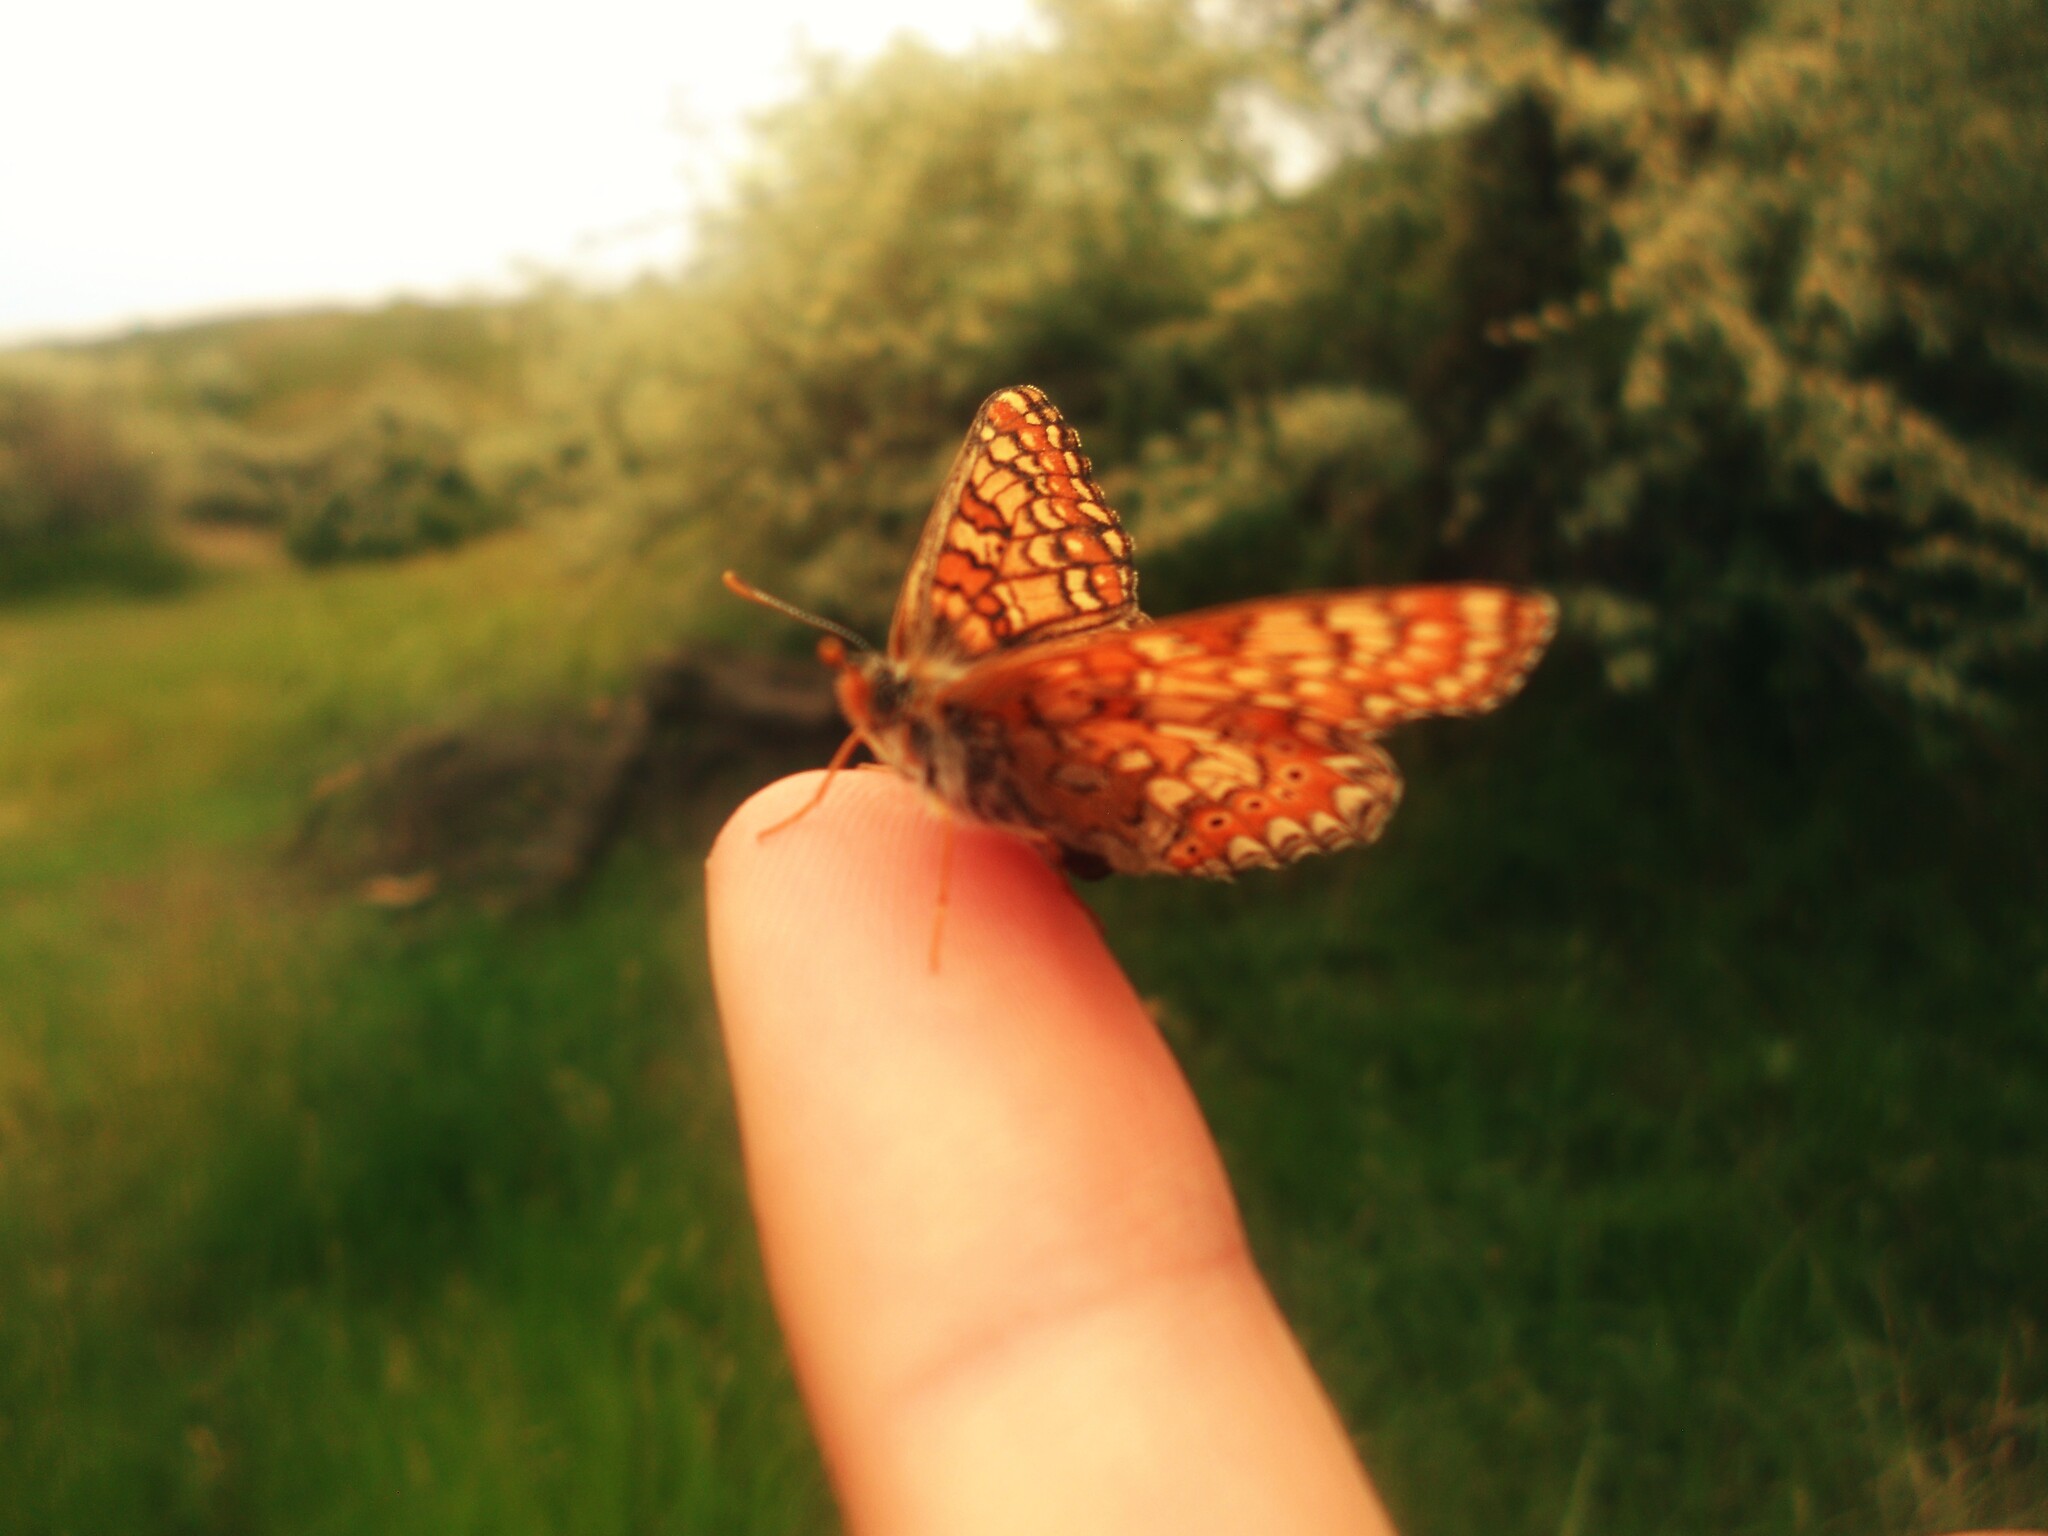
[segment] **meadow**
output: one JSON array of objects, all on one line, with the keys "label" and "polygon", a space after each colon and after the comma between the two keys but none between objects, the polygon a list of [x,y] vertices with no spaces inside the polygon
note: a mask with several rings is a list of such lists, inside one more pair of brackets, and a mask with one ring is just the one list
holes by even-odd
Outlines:
[{"label": "meadow", "polygon": [[630,849],[570,911],[504,921],[464,910],[381,913],[308,880],[288,854],[315,781],[412,721],[592,696],[629,678],[667,599],[651,581],[638,616],[555,539],[521,537],[442,563],[307,579],[287,571],[229,580],[169,604],[83,604],[6,619],[4,1020],[6,1072],[4,1512],[8,1529],[792,1529],[816,1522],[823,1499],[758,1290],[705,1001],[693,861],[682,849]]},{"label": "meadow", "polygon": [[[1380,847],[1229,885],[1113,880],[1084,892],[1210,1114],[1261,1262],[1404,1531],[1919,1533],[2048,1524],[2048,739],[2048,595],[2047,157],[1951,149],[2043,144],[2048,31],[2020,0],[1924,0],[1878,19],[1804,7],[1488,7],[1430,30],[1410,7],[1244,7],[1266,40],[1217,42],[1182,4],[1070,0],[1043,50],[952,61],[907,48],[816,88],[763,128],[755,162],[685,272],[618,293],[225,321],[0,357],[0,1528],[26,1532],[830,1531],[836,1521],[762,1288],[705,969],[700,865],[711,834],[749,788],[804,759],[772,742],[639,788],[587,870],[515,901],[446,869],[365,866],[324,811],[428,739],[494,743],[515,799],[565,792],[511,750],[631,716],[664,658],[801,656],[808,639],[719,593],[721,568],[873,629],[974,402],[1002,383],[1041,383],[1076,422],[1137,542],[1149,612],[1316,585],[1485,576],[1556,590],[1565,627],[1526,693],[1495,718],[1414,727],[1393,741],[1410,793]],[[1466,112],[1372,123],[1342,88],[1347,26],[1464,82]],[[1254,88],[1314,107],[1331,159],[1305,188],[1263,177],[1235,109]]]},{"label": "meadow", "polygon": [[[493,915],[457,898],[391,913],[318,885],[288,855],[314,783],[413,724],[557,707],[626,688],[651,636],[689,631],[674,567],[579,563],[573,523],[395,567],[219,576],[176,599],[50,605],[0,619],[4,1028],[5,1524],[15,1530],[826,1530],[830,1511],[760,1291],[704,978],[697,863],[732,783],[681,823],[628,838],[583,892],[537,911]],[[1569,650],[1509,716],[1410,742],[1411,801],[1373,855],[1219,889],[1112,884],[1095,899],[1215,1122],[1264,1262],[1398,1512],[1417,1530],[1917,1530],[2043,1514],[2044,1356],[2031,1317],[2047,1261],[2048,929],[2038,891],[2031,798],[1958,804],[1915,769],[1817,742],[1706,779],[1638,710],[1574,702]],[[1787,813],[1777,787],[1793,773],[1828,809]]]}]

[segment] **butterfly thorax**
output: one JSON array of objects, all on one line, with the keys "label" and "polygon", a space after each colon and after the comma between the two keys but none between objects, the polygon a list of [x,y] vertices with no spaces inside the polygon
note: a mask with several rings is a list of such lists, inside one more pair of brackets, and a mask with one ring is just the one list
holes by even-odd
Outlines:
[{"label": "butterfly thorax", "polygon": [[917,675],[910,666],[884,654],[869,652],[839,660],[835,690],[842,712],[880,762],[924,784],[958,804],[966,805],[955,756],[931,715],[934,681]]}]

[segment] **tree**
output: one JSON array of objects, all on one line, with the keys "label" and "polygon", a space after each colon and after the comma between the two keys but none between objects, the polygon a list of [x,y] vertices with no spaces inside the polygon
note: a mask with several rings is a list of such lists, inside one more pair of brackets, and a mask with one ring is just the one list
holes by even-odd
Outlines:
[{"label": "tree", "polygon": [[[1548,564],[1575,591],[1574,617],[1606,641],[1617,680],[1638,681],[1689,656],[1760,638],[1781,669],[1847,669],[1932,711],[1994,714],[2028,695],[2048,647],[2048,452],[2031,426],[2048,400],[2048,118],[2035,87],[2048,69],[2048,15],[2016,0],[1919,0],[1904,6],[1850,7],[1805,0],[1723,7],[1672,1],[1639,7],[1489,7],[1427,29],[1437,68],[1461,72],[1485,107],[1463,134],[1470,159],[1509,174],[1467,178],[1458,217],[1493,229],[1498,258],[1452,276],[1460,311],[1515,363],[1486,370],[1472,357],[1417,404],[1453,454],[1460,509],[1450,529],[1479,535],[1522,517],[1548,523]],[[1548,252],[1551,287],[1524,283],[1525,307],[1505,315],[1484,288]],[[1513,149],[1549,138],[1548,153]]]}]

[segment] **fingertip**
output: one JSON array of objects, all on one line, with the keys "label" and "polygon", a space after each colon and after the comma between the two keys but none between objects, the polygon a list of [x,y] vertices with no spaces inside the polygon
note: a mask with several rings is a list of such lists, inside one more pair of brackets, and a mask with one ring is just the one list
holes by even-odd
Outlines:
[{"label": "fingertip", "polygon": [[[769,785],[740,805],[716,839],[706,866],[714,967],[722,999],[730,986],[748,987],[758,977],[782,986],[828,978],[838,998],[830,1012],[857,1011],[868,999],[893,1000],[930,983],[964,983],[1013,966],[1020,953],[1031,953],[1042,970],[1062,971],[1079,964],[1091,980],[1120,975],[1065,881],[1023,840],[948,812],[918,787],[888,771],[838,773],[806,772]],[[943,922],[935,976],[931,940],[934,922]]]},{"label": "fingertip", "polygon": [[[1021,839],[936,812],[916,785],[880,772],[843,774],[800,820],[759,836],[805,805],[819,782],[810,774],[769,787],[738,810],[716,844],[709,873],[713,974],[764,1245],[799,1355],[823,1348],[811,1324],[857,1295],[912,1298],[913,1317],[883,1375],[914,1371],[915,1359],[976,1325],[942,1318],[998,1308],[990,1293],[1012,1291],[1048,1253],[1090,1254],[1130,1208],[1132,1190],[1170,1187],[1169,1203],[1182,1201],[1193,1169],[1199,1246],[1237,1241],[1234,1214],[1180,1073],[1086,912],[1060,877]],[[936,969],[930,956],[949,836],[951,867]],[[1020,1232],[1037,1226],[1043,1242],[1021,1241],[1033,1263],[1019,1264]],[[892,1274],[888,1285],[862,1286],[862,1270]]]},{"label": "fingertip", "polygon": [[745,856],[761,841],[763,832],[786,820],[816,795],[827,773],[822,768],[801,772],[772,782],[755,791],[734,810],[714,840],[707,862],[711,868]]}]

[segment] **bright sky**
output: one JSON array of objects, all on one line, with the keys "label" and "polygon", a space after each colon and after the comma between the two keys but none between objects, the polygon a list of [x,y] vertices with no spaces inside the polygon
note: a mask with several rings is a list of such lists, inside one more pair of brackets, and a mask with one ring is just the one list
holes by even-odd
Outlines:
[{"label": "bright sky", "polygon": [[577,0],[353,0],[347,5],[248,0],[56,0],[11,6],[0,34],[0,341],[101,332],[143,321],[302,303],[507,290],[537,269],[603,278],[673,261],[683,247],[690,203],[716,188],[749,113],[797,90],[801,49],[865,59],[906,30],[948,49],[1026,30],[1030,0]]}]

